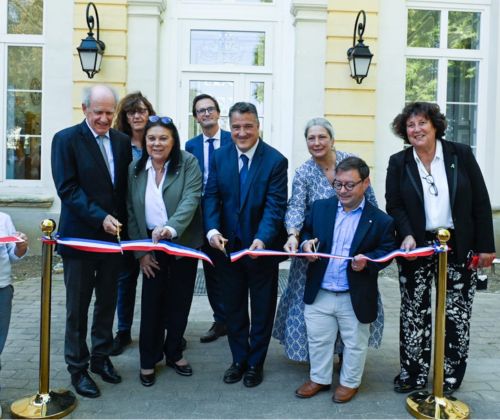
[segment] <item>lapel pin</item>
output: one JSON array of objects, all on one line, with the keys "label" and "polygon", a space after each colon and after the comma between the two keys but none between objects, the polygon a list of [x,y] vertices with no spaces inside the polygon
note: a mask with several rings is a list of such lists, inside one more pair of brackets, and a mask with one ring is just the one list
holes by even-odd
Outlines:
[{"label": "lapel pin", "polygon": [[450,165],[451,169],[454,169],[455,167],[454,163],[453,163]]}]

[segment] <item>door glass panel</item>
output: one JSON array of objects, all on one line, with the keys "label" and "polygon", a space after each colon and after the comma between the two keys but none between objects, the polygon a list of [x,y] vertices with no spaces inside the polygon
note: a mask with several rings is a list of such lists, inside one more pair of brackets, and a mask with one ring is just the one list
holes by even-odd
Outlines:
[{"label": "door glass panel", "polygon": [[221,128],[229,131],[228,115],[229,109],[234,104],[234,82],[228,81],[191,80],[189,83],[189,119],[188,138],[191,138],[201,133],[201,129],[191,113],[193,99],[200,94],[208,94],[214,97],[219,104],[221,112],[220,115],[219,124]]},{"label": "door glass panel", "polygon": [[440,11],[432,10],[428,10],[408,9],[407,47],[439,48],[440,40],[439,41],[440,33]]},{"label": "door glass panel", "polygon": [[43,0],[9,0],[8,3],[7,33],[12,34],[42,34],[43,30]]},{"label": "door glass panel", "polygon": [[258,66],[265,66],[265,32],[224,31],[212,30],[191,30],[191,39],[190,64],[217,65]]},{"label": "door glass panel", "polygon": [[449,60],[448,65],[447,104],[446,108],[448,124],[446,135],[447,139],[470,145],[474,149],[476,145],[477,121],[478,74],[479,72],[479,61],[461,61]]},{"label": "door glass panel", "polygon": [[448,48],[455,49],[480,49],[480,12],[470,12],[450,11],[448,17]]},{"label": "door glass panel", "polygon": [[41,83],[42,77],[42,47],[12,47],[8,48],[7,95],[7,116],[6,120],[7,138],[7,179],[40,179],[41,111],[42,87]]},{"label": "door glass panel", "polygon": [[438,61],[433,59],[419,59],[409,58],[406,63],[406,102],[421,101],[435,102],[437,99],[437,85]]}]

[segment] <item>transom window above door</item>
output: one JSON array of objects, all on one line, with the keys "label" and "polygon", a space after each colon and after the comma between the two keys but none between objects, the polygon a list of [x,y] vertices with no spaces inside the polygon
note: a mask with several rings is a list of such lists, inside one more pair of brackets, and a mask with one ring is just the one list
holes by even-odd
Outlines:
[{"label": "transom window above door", "polygon": [[265,45],[266,41],[265,32],[236,31],[220,30],[190,30],[190,64],[205,65],[223,65],[246,66],[265,66]]}]

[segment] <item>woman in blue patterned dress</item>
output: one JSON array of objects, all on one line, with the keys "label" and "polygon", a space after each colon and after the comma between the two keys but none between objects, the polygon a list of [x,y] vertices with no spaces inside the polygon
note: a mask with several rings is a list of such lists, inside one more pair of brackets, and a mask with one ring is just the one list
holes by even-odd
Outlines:
[{"label": "woman in blue patterned dress", "polygon": [[[284,249],[292,252],[298,249],[298,237],[304,221],[306,212],[315,200],[328,198],[336,194],[332,184],[337,164],[352,154],[334,150],[334,130],[329,121],[323,118],[313,118],[306,124],[305,135],[310,158],[296,170],[292,186],[292,195],[289,201],[285,218],[285,224],[289,237]],[[280,299],[273,331],[273,336],[284,345],[286,356],[291,360],[304,362],[309,360],[306,326],[304,319],[304,305],[303,298],[308,262],[305,258],[292,258],[289,272],[288,285]],[[369,346],[378,348],[382,339],[383,327],[383,309],[379,294],[379,308],[377,320],[371,324]],[[370,186],[365,194],[367,200],[377,207],[377,203],[373,190]],[[343,349],[339,338],[335,349]]]}]

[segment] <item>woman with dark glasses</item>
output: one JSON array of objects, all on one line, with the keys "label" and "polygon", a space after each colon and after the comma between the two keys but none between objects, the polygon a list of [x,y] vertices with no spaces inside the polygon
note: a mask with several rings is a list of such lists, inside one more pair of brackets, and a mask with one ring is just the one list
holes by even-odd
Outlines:
[{"label": "woman with dark glasses", "polygon": [[[203,242],[200,203],[202,184],[201,174],[196,158],[187,152],[181,151],[178,131],[171,119],[167,117],[150,116],[145,128],[143,152],[141,158],[129,166],[129,189],[128,193],[129,235],[131,239],[152,238],[153,242],[165,240],[193,248],[200,248]],[[141,368],[140,379],[143,386],[152,386],[155,382],[155,365],[165,357],[167,366],[172,367],[179,375],[192,376],[192,370],[187,360],[183,357],[182,338],[185,331],[192,300],[197,269],[197,259],[170,256],[162,252],[136,252],[143,275],[139,347]]]},{"label": "woman with dark glasses", "polygon": [[[437,104],[423,102],[409,103],[392,123],[393,132],[411,146],[391,156],[387,172],[386,185],[387,212],[394,218],[398,236],[402,249],[408,250],[427,245],[435,240],[437,228],[447,228],[451,233],[447,283],[444,392],[449,395],[459,388],[465,373],[469,347],[470,318],[477,279],[477,270],[468,263],[472,255],[477,253],[479,267],[490,266],[495,256],[491,206],[486,186],[479,167],[469,146],[444,140],[447,123]],[[424,388],[427,383],[430,365],[432,320],[431,315],[431,299],[432,283],[437,272],[437,255],[411,260],[402,259],[398,260],[401,298],[400,321],[400,373],[394,378],[394,391],[404,393]]]}]

